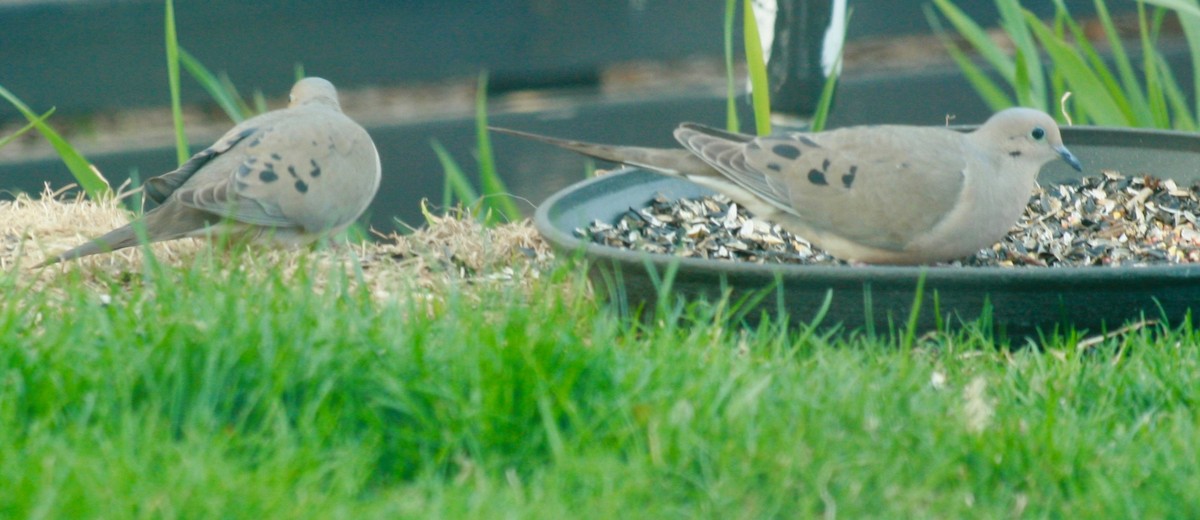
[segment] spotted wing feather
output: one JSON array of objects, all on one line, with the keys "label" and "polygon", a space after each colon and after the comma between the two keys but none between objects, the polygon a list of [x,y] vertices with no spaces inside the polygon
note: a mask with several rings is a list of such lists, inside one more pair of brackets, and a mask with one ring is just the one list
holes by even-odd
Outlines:
[{"label": "spotted wing feather", "polygon": [[[881,249],[901,250],[915,239],[930,231],[951,212],[963,192],[970,153],[961,134],[935,128],[891,127],[857,127],[815,134],[787,133],[760,138],[744,143],[722,143],[718,140],[695,140],[689,148],[723,174],[791,215],[811,229]],[[946,149],[955,153],[923,154],[912,152],[924,149]]]}]

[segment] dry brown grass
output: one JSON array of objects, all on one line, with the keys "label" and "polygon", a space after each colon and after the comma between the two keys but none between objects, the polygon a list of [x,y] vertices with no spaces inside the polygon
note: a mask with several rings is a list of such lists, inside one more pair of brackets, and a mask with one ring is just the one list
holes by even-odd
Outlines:
[{"label": "dry brown grass", "polygon": [[[454,286],[526,285],[522,282],[540,277],[550,266],[554,256],[528,220],[486,228],[471,215],[460,211],[447,216],[430,216],[427,225],[408,234],[378,235],[378,241],[339,245],[331,248],[288,250],[255,248],[249,259],[264,268],[290,271],[303,263],[321,271],[322,267],[340,265],[357,272],[377,297],[386,297],[399,290],[437,293]],[[95,202],[77,196],[66,198],[48,189],[39,198],[21,194],[13,200],[0,201],[0,271],[22,270],[37,278],[34,285],[43,285],[68,272],[81,275],[85,284],[96,284],[142,270],[143,253],[140,247],[92,256],[38,270],[31,267],[51,256],[129,221],[132,215],[115,201]],[[189,266],[213,247],[205,239],[185,239],[151,245],[152,251],[160,263],[173,266]],[[225,268],[248,268],[243,266],[221,265]],[[227,252],[232,258],[248,258]]]}]

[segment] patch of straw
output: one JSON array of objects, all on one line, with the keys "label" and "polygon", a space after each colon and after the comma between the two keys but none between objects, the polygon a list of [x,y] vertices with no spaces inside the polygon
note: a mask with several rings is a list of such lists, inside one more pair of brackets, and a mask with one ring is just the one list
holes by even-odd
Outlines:
[{"label": "patch of straw", "polygon": [[[338,265],[350,270],[350,279],[362,279],[377,297],[387,297],[404,290],[433,294],[458,286],[494,287],[509,284],[520,287],[549,269],[554,256],[528,220],[486,228],[465,209],[447,216],[429,216],[427,225],[408,234],[378,234],[379,241],[312,249],[274,249],[255,247],[250,255],[241,255],[243,265],[225,265],[221,268],[295,271],[303,263],[318,274]],[[85,284],[99,286],[102,280],[119,279],[123,274],[141,272],[143,251],[138,247],[78,259],[35,271],[31,266],[130,221],[133,216],[115,201],[95,202],[79,196],[65,196],[47,188],[39,198],[20,193],[14,200],[0,201],[0,270],[7,272],[17,269],[38,277],[34,285],[39,288],[62,274],[78,270]],[[169,266],[189,266],[211,246],[203,239],[183,239],[151,245],[155,258]]]}]

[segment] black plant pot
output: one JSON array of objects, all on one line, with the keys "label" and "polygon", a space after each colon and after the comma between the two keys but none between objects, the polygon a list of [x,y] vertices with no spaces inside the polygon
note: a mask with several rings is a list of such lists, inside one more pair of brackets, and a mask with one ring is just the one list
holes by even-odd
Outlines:
[{"label": "black plant pot", "polygon": [[[1178,324],[1194,306],[1200,309],[1200,265],[1144,267],[1006,268],[864,266],[860,267],[769,265],[677,257],[630,251],[587,242],[573,232],[595,220],[612,223],[631,207],[641,207],[659,192],[668,197],[690,197],[712,193],[699,185],[635,168],[578,183],[554,195],[542,204],[534,218],[539,231],[563,254],[582,254],[589,262],[590,276],[619,306],[652,309],[668,288],[667,298],[715,299],[727,292],[734,301],[745,301],[744,314],[751,321],[764,313],[806,323],[820,317],[822,324],[879,330],[906,323],[922,279],[924,288],[917,325],[920,330],[932,330],[940,320],[952,324],[989,315],[999,334],[1030,335],[1060,327],[1100,332],[1143,317]],[[1149,174],[1187,184],[1200,180],[1200,135],[1179,132],[1089,127],[1063,128],[1064,140],[1085,164],[1087,174],[1096,175],[1102,169],[1114,169],[1126,175]],[[1045,167],[1039,182],[1052,185],[1076,178],[1080,175],[1059,163]]]}]

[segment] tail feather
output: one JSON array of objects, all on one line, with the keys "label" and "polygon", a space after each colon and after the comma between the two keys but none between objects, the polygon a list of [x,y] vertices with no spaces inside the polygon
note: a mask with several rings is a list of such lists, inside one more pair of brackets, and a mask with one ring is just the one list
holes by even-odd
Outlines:
[{"label": "tail feather", "polygon": [[717,171],[687,150],[625,146],[616,146],[561,139],[499,127],[488,127],[494,131],[535,140],[599,159],[643,168],[670,175],[681,176],[720,176]]},{"label": "tail feather", "polygon": [[50,258],[35,266],[37,268],[96,254],[112,252],[137,245],[139,241],[135,226],[143,226],[149,243],[170,240],[187,236],[217,221],[217,217],[175,202],[168,202],[148,212],[141,218],[58,255]]},{"label": "tail feather", "polygon": [[705,125],[694,123],[682,123],[676,131],[676,137],[684,130],[688,130],[700,133],[726,141],[737,143],[746,143],[755,140],[756,136],[726,131]]},{"label": "tail feather", "polygon": [[135,245],[138,239],[131,223],[123,226],[74,248],[42,262],[34,267],[41,267],[86,256],[114,251]]}]

